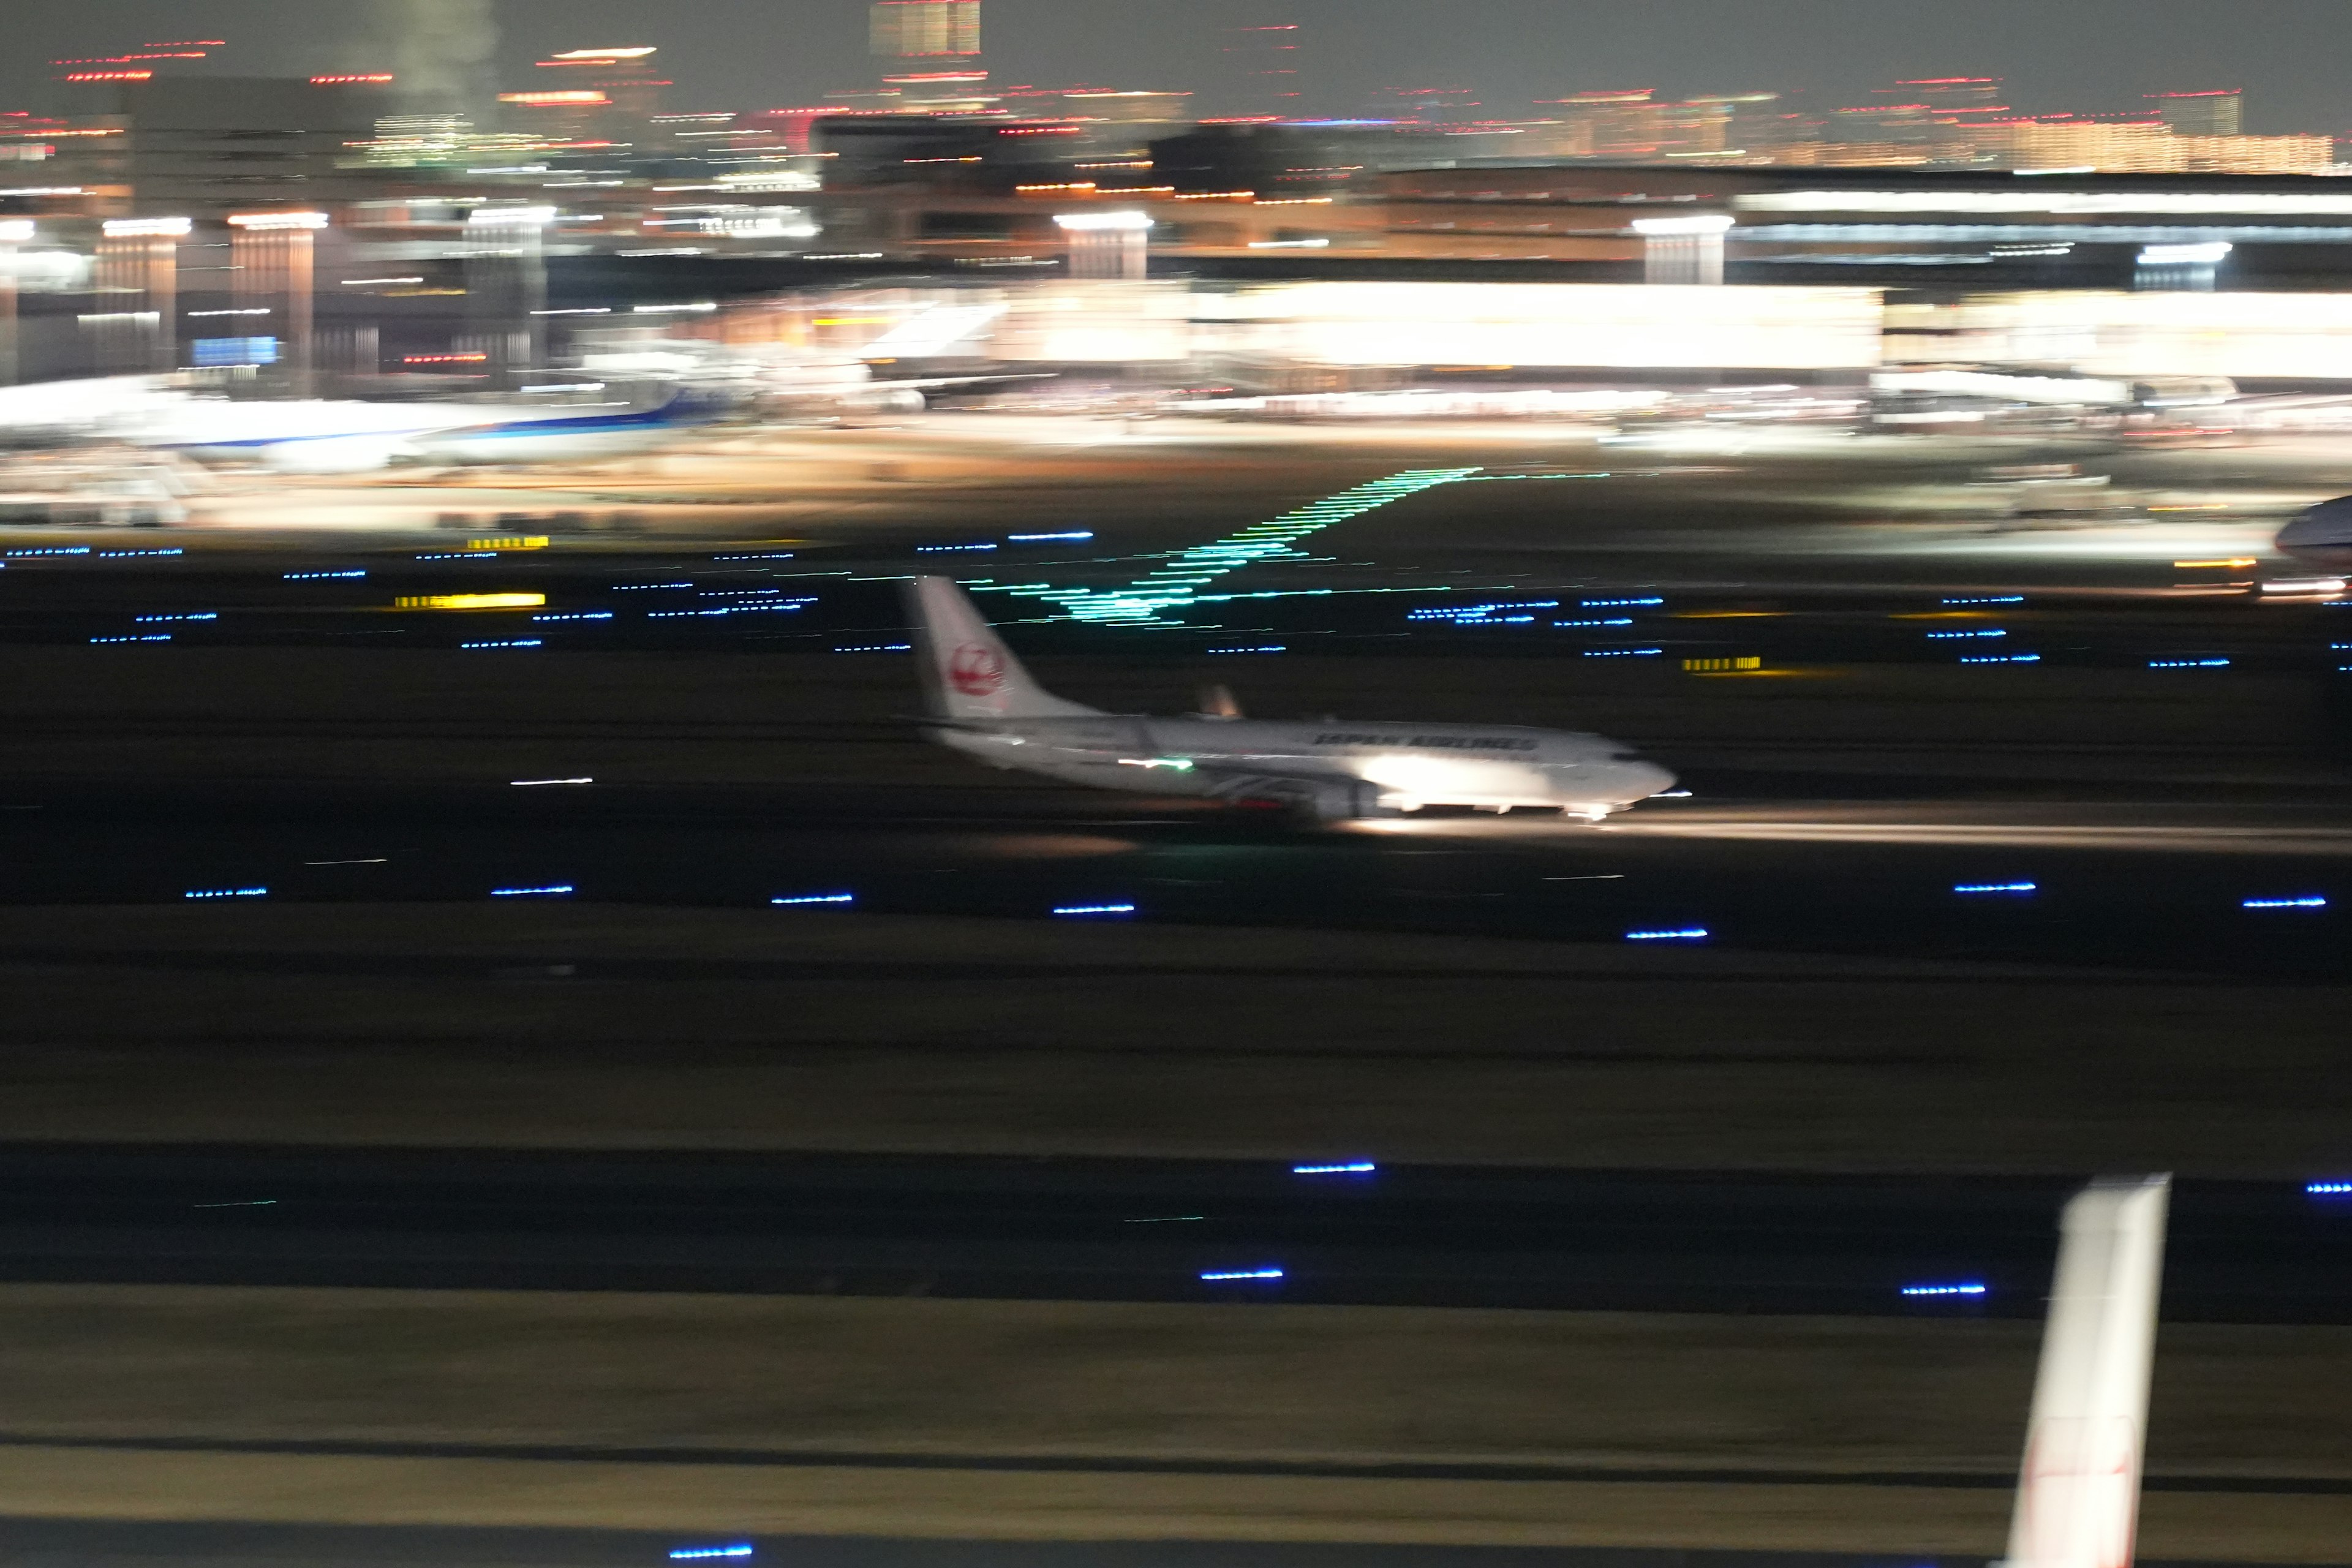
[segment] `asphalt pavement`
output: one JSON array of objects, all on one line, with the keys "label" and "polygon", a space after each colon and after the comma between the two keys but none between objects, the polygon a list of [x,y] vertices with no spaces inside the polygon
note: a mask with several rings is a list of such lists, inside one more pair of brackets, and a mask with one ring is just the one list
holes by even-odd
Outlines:
[{"label": "asphalt pavement", "polygon": [[[1782,1313],[2041,1315],[2054,1245],[2054,1215],[2074,1184],[2063,1180],[1665,1174],[1387,1166],[1354,1155],[1314,1155],[1290,1167],[1240,1163],[620,1153],[585,1154],[23,1146],[0,1147],[0,1279],[11,1280],[796,1293]],[[2176,1321],[2352,1322],[2352,1200],[2279,1184],[2190,1182],[2175,1198],[2165,1312]]]}]

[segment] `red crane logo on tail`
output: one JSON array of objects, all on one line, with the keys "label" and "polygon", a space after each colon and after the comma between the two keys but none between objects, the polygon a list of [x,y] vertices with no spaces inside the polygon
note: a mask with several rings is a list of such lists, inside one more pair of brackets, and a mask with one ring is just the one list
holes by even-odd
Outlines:
[{"label": "red crane logo on tail", "polygon": [[968,697],[982,698],[993,695],[1003,686],[1005,676],[1003,661],[994,650],[982,645],[965,644],[955,650],[948,664],[948,678],[957,691]]}]

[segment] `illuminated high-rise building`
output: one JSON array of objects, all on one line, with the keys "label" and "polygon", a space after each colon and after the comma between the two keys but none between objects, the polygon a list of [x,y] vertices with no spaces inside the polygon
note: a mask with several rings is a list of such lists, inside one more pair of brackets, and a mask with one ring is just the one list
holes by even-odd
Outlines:
[{"label": "illuminated high-rise building", "polygon": [[1898,81],[1893,90],[1878,89],[1881,96],[1899,98],[1919,103],[1937,115],[1968,117],[2003,111],[1997,100],[2001,97],[2001,79],[1981,78],[1944,78],[1940,79],[1914,79]]},{"label": "illuminated high-rise building", "polygon": [[553,74],[529,91],[501,94],[500,102],[516,106],[521,128],[558,140],[634,139],[660,110],[661,89],[674,84],[658,76],[652,60],[656,47],[634,46],[566,50],[536,63]]},{"label": "illuminated high-rise building", "polygon": [[1297,117],[1302,110],[1300,27],[1297,24],[1281,23],[1236,27],[1229,32],[1222,49],[1227,62],[1225,96],[1231,100],[1231,109],[1244,119]]},{"label": "illuminated high-rise building", "polygon": [[869,8],[871,53],[886,62],[967,61],[981,54],[981,0],[877,0]]},{"label": "illuminated high-rise building", "polygon": [[2201,136],[2237,135],[2242,132],[2242,92],[2232,89],[2156,94],[2148,95],[2155,101],[2164,124],[2177,134]]},{"label": "illuminated high-rise building", "polygon": [[878,0],[869,7],[870,47],[882,65],[882,89],[877,93],[833,95],[875,109],[931,112],[967,112],[987,108],[986,72],[981,68],[981,0]]},{"label": "illuminated high-rise building", "polygon": [[1554,156],[1588,157],[1614,162],[1642,162],[1657,158],[1667,137],[1664,110],[1654,88],[1580,92],[1559,100],[1538,100],[1554,113],[1549,116]]}]

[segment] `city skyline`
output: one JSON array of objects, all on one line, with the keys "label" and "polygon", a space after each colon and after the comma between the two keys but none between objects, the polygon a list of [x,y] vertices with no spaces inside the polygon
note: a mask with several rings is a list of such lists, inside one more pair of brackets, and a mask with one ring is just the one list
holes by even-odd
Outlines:
[{"label": "city skyline", "polygon": [[[1226,28],[1278,19],[1300,24],[1302,108],[1308,113],[1362,113],[1385,89],[1465,86],[1499,117],[1566,92],[1654,86],[1664,95],[1757,90],[1802,94],[1809,109],[1861,102],[1889,81],[1921,75],[1998,75],[2021,112],[2146,110],[2147,94],[2202,89],[2244,89],[2248,132],[2352,134],[2352,109],[2324,50],[2310,47],[2335,12],[2316,0],[2271,0],[2267,28],[2249,29],[2210,6],[2125,6],[2116,0],[2080,0],[2057,16],[2021,0],[1978,0],[1949,6],[1863,5],[1852,0],[1783,0],[1730,14],[1706,0],[1654,0],[1641,6],[1571,11],[1537,0],[1475,0],[1485,27],[1463,28],[1460,15],[1381,0],[1348,8],[1332,0],[1215,0],[1178,12],[1129,0],[1097,0],[1075,26],[1069,0],[987,0],[986,61],[995,80],[1192,90],[1213,113],[1233,71],[1218,47]],[[594,42],[659,45],[677,108],[751,110],[808,101],[872,79],[866,6],[855,0],[774,13],[727,3],[675,7],[650,23],[616,0],[558,6],[550,0],[505,0],[493,7],[499,38],[489,65],[509,85],[547,51]],[[29,17],[22,50],[0,72],[0,107],[31,107],[49,94],[50,59],[124,50],[196,31],[228,42],[198,69],[262,76],[373,68],[407,16],[473,10],[481,0],[387,0],[346,20],[288,9],[276,0],[117,0],[112,4]]]}]

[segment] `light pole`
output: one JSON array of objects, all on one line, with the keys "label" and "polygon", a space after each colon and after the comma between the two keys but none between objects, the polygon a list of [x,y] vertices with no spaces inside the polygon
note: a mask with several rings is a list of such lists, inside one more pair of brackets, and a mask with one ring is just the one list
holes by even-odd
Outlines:
[{"label": "light pole", "polygon": [[234,230],[231,248],[236,297],[241,300],[265,297],[279,302],[268,308],[283,312],[279,323],[291,391],[296,397],[309,397],[313,392],[314,234],[329,226],[330,216],[320,211],[231,215],[226,220]]},{"label": "light pole", "polygon": [[15,384],[19,373],[17,337],[17,247],[34,238],[35,226],[32,219],[0,219],[0,385]]},{"label": "light pole", "polygon": [[[141,370],[169,372],[176,368],[177,262],[178,243],[191,232],[192,219],[183,216],[104,220],[98,258],[97,282],[100,293],[137,296],[138,307],[127,311],[101,311],[85,319],[100,325],[102,349],[128,335],[135,345],[128,358]],[[125,324],[132,330],[120,334],[112,329]]]}]

